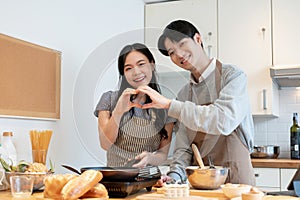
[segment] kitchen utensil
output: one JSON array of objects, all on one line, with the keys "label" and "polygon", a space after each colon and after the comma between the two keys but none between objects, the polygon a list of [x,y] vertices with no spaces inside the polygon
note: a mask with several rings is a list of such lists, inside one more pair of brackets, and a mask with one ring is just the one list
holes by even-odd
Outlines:
[{"label": "kitchen utensil", "polygon": [[140,169],[139,168],[129,167],[84,167],[80,169],[81,173],[87,170],[91,169],[100,171],[103,175],[103,179],[100,181],[131,181],[136,179],[140,171]]},{"label": "kitchen utensil", "polygon": [[84,167],[80,169],[80,171],[70,166],[66,165],[60,165],[63,167],[75,173],[80,174],[87,170],[96,170],[100,171],[103,175],[101,182],[104,181],[134,181],[138,179],[140,180],[144,179],[148,179],[160,177],[161,173],[158,167],[151,166],[147,166],[147,167],[141,169],[132,167]]},{"label": "kitchen utensil", "polygon": [[108,181],[101,182],[106,188],[108,192],[109,197],[112,198],[124,198],[128,196],[136,193],[140,190],[146,188],[146,189],[149,193],[152,189],[152,186],[156,184],[159,179],[160,178],[155,178],[157,179],[151,179],[136,181],[127,181],[129,182],[116,181],[112,182]]},{"label": "kitchen utensil", "polygon": [[196,189],[217,189],[223,184],[224,184],[228,175],[228,168],[220,167],[222,166],[217,166],[213,169],[208,166],[203,168],[199,168],[198,166],[189,166],[185,169],[188,177],[188,180],[192,187]]},{"label": "kitchen utensil", "polygon": [[192,149],[196,158],[197,162],[199,166],[199,167],[204,169],[205,167],[199,151],[197,146],[194,144],[192,144]]},{"label": "kitchen utensil", "polygon": [[280,152],[280,146],[271,145],[259,146],[255,145],[254,148],[253,152],[251,153],[251,157],[254,158],[277,158],[279,156]]},{"label": "kitchen utensil", "polygon": [[76,169],[70,166],[64,165],[60,165],[63,167],[71,171],[80,175],[81,173]]},{"label": "kitchen utensil", "polygon": [[208,156],[209,168],[214,169],[215,169],[215,167],[211,156]]},{"label": "kitchen utensil", "polygon": [[229,184],[221,185],[221,186],[223,193],[224,191],[225,196],[229,197],[227,198],[241,197],[242,193],[246,193],[250,192],[250,191],[252,187],[251,185],[241,184],[235,184],[227,183]]},{"label": "kitchen utensil", "polygon": [[33,186],[33,190],[37,190],[41,189],[44,185],[44,181],[43,183],[45,177],[51,175],[55,173],[53,172],[5,172],[5,176],[7,181],[11,180],[10,179],[10,177],[17,176],[22,176],[32,178],[34,181]]},{"label": "kitchen utensil", "polygon": [[32,194],[33,188],[34,179],[33,177],[21,176],[11,176],[9,180],[10,180],[10,185],[11,193],[14,198],[30,198],[31,194]]},{"label": "kitchen utensil", "polygon": [[242,200],[262,200],[264,196],[264,193],[260,192],[255,193],[253,192],[249,192],[247,193],[243,193],[241,194]]},{"label": "kitchen utensil", "polygon": [[105,186],[108,191],[108,192],[109,197],[114,197],[123,198],[127,196],[135,193],[144,188],[146,188],[147,191],[151,191],[153,185],[155,185],[159,179],[160,179],[161,175],[159,168],[156,166],[147,166],[147,167],[140,169],[138,176],[134,180],[118,181],[101,181],[101,183]]}]

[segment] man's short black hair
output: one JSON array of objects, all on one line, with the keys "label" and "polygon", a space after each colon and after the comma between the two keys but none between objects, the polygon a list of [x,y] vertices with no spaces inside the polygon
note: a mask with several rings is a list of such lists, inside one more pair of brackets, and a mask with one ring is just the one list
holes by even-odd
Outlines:
[{"label": "man's short black hair", "polygon": [[176,20],[167,25],[163,32],[163,34],[159,37],[158,44],[158,48],[161,53],[166,56],[169,56],[164,44],[167,37],[168,38],[172,41],[177,42],[184,38],[188,38],[189,37],[193,39],[194,35],[199,32],[195,26],[189,22],[184,20]]}]

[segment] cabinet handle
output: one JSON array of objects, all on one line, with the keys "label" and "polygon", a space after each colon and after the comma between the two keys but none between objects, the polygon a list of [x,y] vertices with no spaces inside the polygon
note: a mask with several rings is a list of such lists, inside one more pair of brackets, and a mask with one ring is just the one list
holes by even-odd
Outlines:
[{"label": "cabinet handle", "polygon": [[207,47],[208,51],[208,53],[207,53],[209,58],[211,58],[211,53],[212,45],[208,45]]},{"label": "cabinet handle", "polygon": [[267,106],[266,97],[267,99],[266,94],[267,90],[265,89],[263,89],[263,110],[267,110]]},{"label": "cabinet handle", "polygon": [[[210,44],[207,46],[207,51],[209,52],[207,52],[209,59],[211,56],[212,51],[211,53],[212,50],[212,45]],[[208,32],[208,43],[212,43],[211,42],[211,40],[212,32]]]},{"label": "cabinet handle", "polygon": [[259,174],[257,173],[253,174],[256,176],[254,177],[259,177]]},{"label": "cabinet handle", "polygon": [[266,28],[263,27],[261,30],[262,30],[263,38],[264,41],[265,37]]}]

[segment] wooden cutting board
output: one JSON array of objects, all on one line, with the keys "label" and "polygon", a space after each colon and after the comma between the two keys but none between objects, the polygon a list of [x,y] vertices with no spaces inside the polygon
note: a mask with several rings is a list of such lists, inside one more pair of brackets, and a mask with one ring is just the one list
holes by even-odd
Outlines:
[{"label": "wooden cutting board", "polygon": [[[135,198],[135,200],[168,200],[172,198],[168,198],[163,195],[165,194],[142,194],[144,195],[140,195]],[[182,200],[218,200],[218,198],[213,198],[197,196],[190,196],[188,197],[183,197],[177,198],[175,199]]]},{"label": "wooden cutting board", "polygon": [[220,200],[228,200],[230,199],[226,197],[221,189],[215,190],[202,190],[190,189],[190,195],[206,197],[216,198]]},{"label": "wooden cutting board", "polygon": [[[190,189],[190,197],[196,199],[194,198],[208,199],[225,200],[230,200],[230,199],[226,197],[221,189],[217,190],[202,190]],[[159,194],[164,195],[163,188],[157,188],[156,190],[156,194]],[[189,197],[188,199],[190,199]]]}]

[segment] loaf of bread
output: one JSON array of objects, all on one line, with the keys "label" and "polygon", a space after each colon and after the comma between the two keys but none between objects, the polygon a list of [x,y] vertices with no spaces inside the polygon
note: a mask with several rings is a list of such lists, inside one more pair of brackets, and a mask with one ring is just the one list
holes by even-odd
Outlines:
[{"label": "loaf of bread", "polygon": [[67,182],[62,189],[61,192],[63,199],[68,200],[75,200],[82,196],[86,193],[93,187],[98,183],[100,182],[100,181],[103,177],[102,173],[96,170],[86,170],[79,176]]},{"label": "loaf of bread", "polygon": [[108,197],[108,192],[104,185],[100,183],[97,184],[93,187],[86,193],[82,196],[80,197],[83,198],[103,198]]},{"label": "loaf of bread", "polygon": [[44,179],[45,188],[44,189],[44,197],[59,200],[71,200],[81,198],[99,198],[108,197],[108,194],[107,190],[103,184],[99,183],[103,176],[101,172],[93,170],[87,170],[80,175],[68,174],[59,174],[48,176]]},{"label": "loaf of bread", "polygon": [[58,175],[53,175],[45,177],[44,182],[45,187],[44,190],[44,197],[47,198],[57,199],[58,200],[63,199],[61,192],[62,189],[68,181],[77,177],[77,175],[71,174],[56,174]]}]

